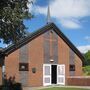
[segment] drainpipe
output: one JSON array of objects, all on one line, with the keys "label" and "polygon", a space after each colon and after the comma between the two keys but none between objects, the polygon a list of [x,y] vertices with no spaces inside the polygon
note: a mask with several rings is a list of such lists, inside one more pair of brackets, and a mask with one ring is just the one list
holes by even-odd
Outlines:
[{"label": "drainpipe", "polygon": [[2,68],[2,82],[4,80],[5,74],[5,65],[3,63]]},{"label": "drainpipe", "polygon": [[0,57],[0,64],[2,71],[2,85],[4,83],[4,79],[5,71],[5,56],[2,55],[2,57]]}]

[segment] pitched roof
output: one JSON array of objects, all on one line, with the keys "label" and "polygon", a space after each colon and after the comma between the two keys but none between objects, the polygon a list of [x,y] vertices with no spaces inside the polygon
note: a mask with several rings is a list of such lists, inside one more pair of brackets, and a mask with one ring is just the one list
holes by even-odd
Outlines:
[{"label": "pitched roof", "polygon": [[13,44],[8,47],[4,49],[3,49],[2,53],[6,55],[4,56],[6,56],[13,52],[24,45],[33,40],[33,39],[46,32],[49,30],[53,29],[66,43],[80,58],[82,61],[83,63],[85,59],[84,57],[80,52],[70,41],[61,31],[54,23],[49,23],[51,24],[48,24],[40,29],[36,31],[33,33],[32,33],[26,37],[22,40],[20,40],[17,44]]}]

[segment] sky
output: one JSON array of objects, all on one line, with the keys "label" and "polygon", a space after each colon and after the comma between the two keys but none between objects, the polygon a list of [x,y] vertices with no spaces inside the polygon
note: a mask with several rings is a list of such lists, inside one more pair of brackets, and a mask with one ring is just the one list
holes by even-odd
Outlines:
[{"label": "sky", "polygon": [[[34,2],[33,5],[29,4],[28,3],[29,11],[30,13],[31,11],[34,16],[35,17],[29,20],[24,20],[24,23],[28,29],[29,32],[33,32],[37,30],[46,25],[47,21],[47,14],[48,4],[50,8],[51,23],[52,22],[56,24],[56,25],[67,37],[80,51],[82,53],[86,53],[89,49],[90,51],[90,0],[32,0]],[[0,42],[0,47],[4,47],[5,45],[1,43]],[[30,1],[32,1],[30,0],[28,0]]]}]

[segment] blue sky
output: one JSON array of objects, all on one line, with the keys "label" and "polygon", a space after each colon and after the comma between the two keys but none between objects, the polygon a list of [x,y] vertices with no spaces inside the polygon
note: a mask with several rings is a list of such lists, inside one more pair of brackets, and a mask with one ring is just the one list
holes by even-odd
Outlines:
[{"label": "blue sky", "polygon": [[[90,50],[90,0],[31,0],[35,2],[34,3],[33,5],[28,4],[29,10],[30,13],[31,11],[34,15],[34,18],[30,20],[24,20],[24,24],[28,27],[28,31],[32,32],[44,26],[45,24],[46,26],[47,12],[48,4],[50,7],[51,21],[57,25],[60,29],[71,41],[81,52],[85,53],[86,51]],[[0,44],[1,47],[5,45],[1,44]]]}]

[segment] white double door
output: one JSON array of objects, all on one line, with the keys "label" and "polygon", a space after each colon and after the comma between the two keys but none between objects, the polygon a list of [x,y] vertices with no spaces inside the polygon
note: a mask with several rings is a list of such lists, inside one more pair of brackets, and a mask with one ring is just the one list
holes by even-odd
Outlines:
[{"label": "white double door", "polygon": [[54,65],[48,64],[44,64],[43,67],[43,85],[45,86],[55,84],[65,85],[65,65]]}]

